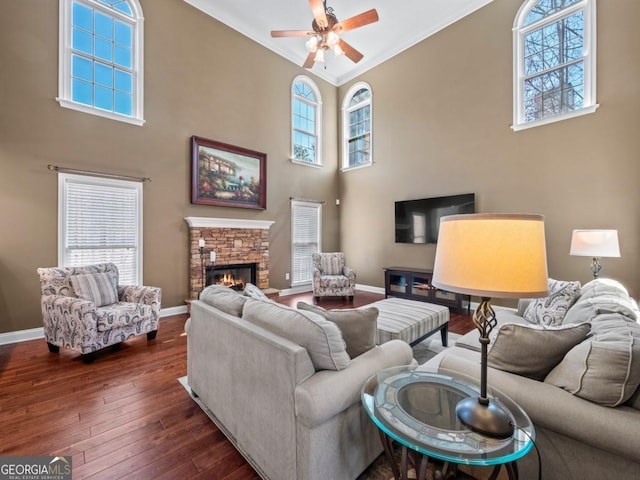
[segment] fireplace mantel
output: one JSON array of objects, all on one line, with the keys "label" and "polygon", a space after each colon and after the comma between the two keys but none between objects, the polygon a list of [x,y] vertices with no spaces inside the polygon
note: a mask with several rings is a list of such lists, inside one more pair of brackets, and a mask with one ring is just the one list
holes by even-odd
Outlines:
[{"label": "fireplace mantel", "polygon": [[[216,268],[233,264],[256,263],[255,283],[260,289],[269,288],[269,230],[274,221],[225,218],[199,217],[183,217],[189,227],[189,253],[190,257],[189,290],[189,298],[197,298],[205,283],[205,267],[210,265],[212,258]],[[216,256],[211,256],[214,251]]]},{"label": "fireplace mantel", "polygon": [[264,229],[268,230],[273,223],[276,222],[269,220],[258,220],[242,219],[224,218],[202,217],[184,217],[190,228],[232,228],[255,229]]}]

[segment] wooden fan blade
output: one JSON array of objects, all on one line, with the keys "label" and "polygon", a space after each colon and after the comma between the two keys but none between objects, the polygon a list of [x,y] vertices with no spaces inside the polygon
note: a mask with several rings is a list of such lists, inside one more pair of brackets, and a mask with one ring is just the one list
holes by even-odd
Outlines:
[{"label": "wooden fan blade", "polygon": [[349,18],[336,24],[333,29],[337,33],[345,32],[362,26],[376,22],[379,20],[378,13],[374,8],[370,10]]},{"label": "wooden fan blade", "polygon": [[314,31],[294,30],[271,30],[271,37],[302,37],[316,34]]},{"label": "wooden fan blade", "polygon": [[325,29],[328,25],[328,22],[326,14],[323,0],[308,0],[311,7],[316,24],[321,28]]},{"label": "wooden fan blade", "polygon": [[341,39],[339,44],[342,49],[347,57],[355,63],[357,63],[363,58],[363,54],[358,51],[350,45]]},{"label": "wooden fan blade", "polygon": [[307,57],[303,65],[303,68],[308,69],[312,68],[313,64],[314,64],[315,52],[310,52]]}]

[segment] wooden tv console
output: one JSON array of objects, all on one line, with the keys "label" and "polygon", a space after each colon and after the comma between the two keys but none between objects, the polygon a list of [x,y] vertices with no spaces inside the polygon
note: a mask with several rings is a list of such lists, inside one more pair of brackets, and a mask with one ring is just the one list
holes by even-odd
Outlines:
[{"label": "wooden tv console", "polygon": [[463,302],[466,301],[466,306],[467,314],[470,314],[470,306],[471,300],[469,295],[445,291],[432,286],[432,282],[433,270],[404,267],[385,267],[385,298],[390,297],[395,297],[427,302],[446,306],[453,308],[459,313],[463,313]]}]

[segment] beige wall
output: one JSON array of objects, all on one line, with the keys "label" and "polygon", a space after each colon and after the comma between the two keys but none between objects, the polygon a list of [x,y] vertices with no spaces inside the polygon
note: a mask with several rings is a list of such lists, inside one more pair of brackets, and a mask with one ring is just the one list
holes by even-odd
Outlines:
[{"label": "beige wall", "polygon": [[[595,114],[519,132],[511,132],[511,27],[519,2],[498,0],[355,80],[369,81],[374,91],[375,167],[336,174],[338,140],[335,119],[348,84],[338,89],[314,77],[323,95],[324,169],[314,169],[289,162],[289,89],[292,79],[305,71],[179,0],[141,0],[145,18],[145,126],[137,127],[61,108],[57,103],[58,5],[55,1],[24,0],[5,3],[0,21],[0,106],[0,225],[0,333],[41,326],[36,268],[57,264],[57,180],[46,164],[153,178],[144,187],[144,281],[164,289],[163,307],[182,305],[188,289],[188,249],[186,216],[224,217],[276,220],[271,232],[270,285],[286,289],[285,273],[290,271],[290,196],[324,200],[323,249],[342,248],[357,271],[359,284],[382,286],[384,265],[432,266],[435,247],[393,244],[393,202],[397,200],[475,191],[479,212],[537,212],[546,216],[549,270],[554,277],[589,281],[588,259],[567,255],[572,228],[618,228],[623,258],[603,260],[604,274],[622,280],[636,297],[640,295],[639,264],[640,230],[639,220],[640,82],[640,37],[634,29],[640,6],[636,0],[599,1],[598,8],[598,101],[601,106]],[[268,207],[266,211],[190,205],[189,194],[189,139],[193,134],[260,151],[268,154]]]},{"label": "beige wall", "polygon": [[[144,185],[144,283],[163,287],[163,307],[182,305],[188,290],[188,231],[184,216],[245,218],[276,221],[270,232],[271,287],[286,288],[285,273],[290,271],[290,196],[328,201],[324,209],[323,242],[327,248],[337,249],[338,229],[336,166],[336,87],[314,77],[321,91],[324,105],[324,168],[316,169],[292,164],[288,158],[290,147],[290,87],[292,79],[305,71],[232,30],[184,2],[176,0],[141,0],[145,18],[145,126],[139,127],[62,108],[56,101],[58,70],[58,1],[23,0],[4,3],[0,23],[1,41],[0,54],[0,169],[0,333],[41,326],[37,267],[57,265],[57,175],[46,168],[47,164],[118,174],[151,177],[153,181]],[[190,205],[190,136],[197,135],[267,153],[267,211]]]},{"label": "beige wall", "polygon": [[[340,175],[341,215],[341,245],[351,265],[358,270],[358,283],[382,286],[384,265],[432,267],[436,246],[395,244],[393,227],[394,201],[475,191],[478,212],[515,212],[538,213],[545,215],[549,272],[554,278],[590,281],[589,258],[568,256],[571,232],[575,228],[618,228],[622,259],[602,259],[603,275],[620,279],[637,299],[640,294],[640,187],[640,38],[636,24],[640,14],[640,3],[636,0],[598,1],[597,98],[600,107],[594,114],[518,132],[512,132],[512,25],[520,2],[498,0],[354,80],[369,82],[373,91],[374,167],[347,172]],[[339,103],[352,83],[339,88]]]}]

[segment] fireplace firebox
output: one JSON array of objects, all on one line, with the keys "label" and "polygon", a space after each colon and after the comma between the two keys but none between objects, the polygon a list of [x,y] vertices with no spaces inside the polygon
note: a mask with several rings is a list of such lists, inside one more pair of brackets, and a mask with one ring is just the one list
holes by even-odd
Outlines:
[{"label": "fireplace firebox", "polygon": [[214,265],[206,267],[206,286],[214,284],[220,284],[225,285],[235,290],[240,291],[244,289],[246,283],[256,284],[256,263],[247,263],[243,264],[238,264],[222,265],[216,266]]}]

